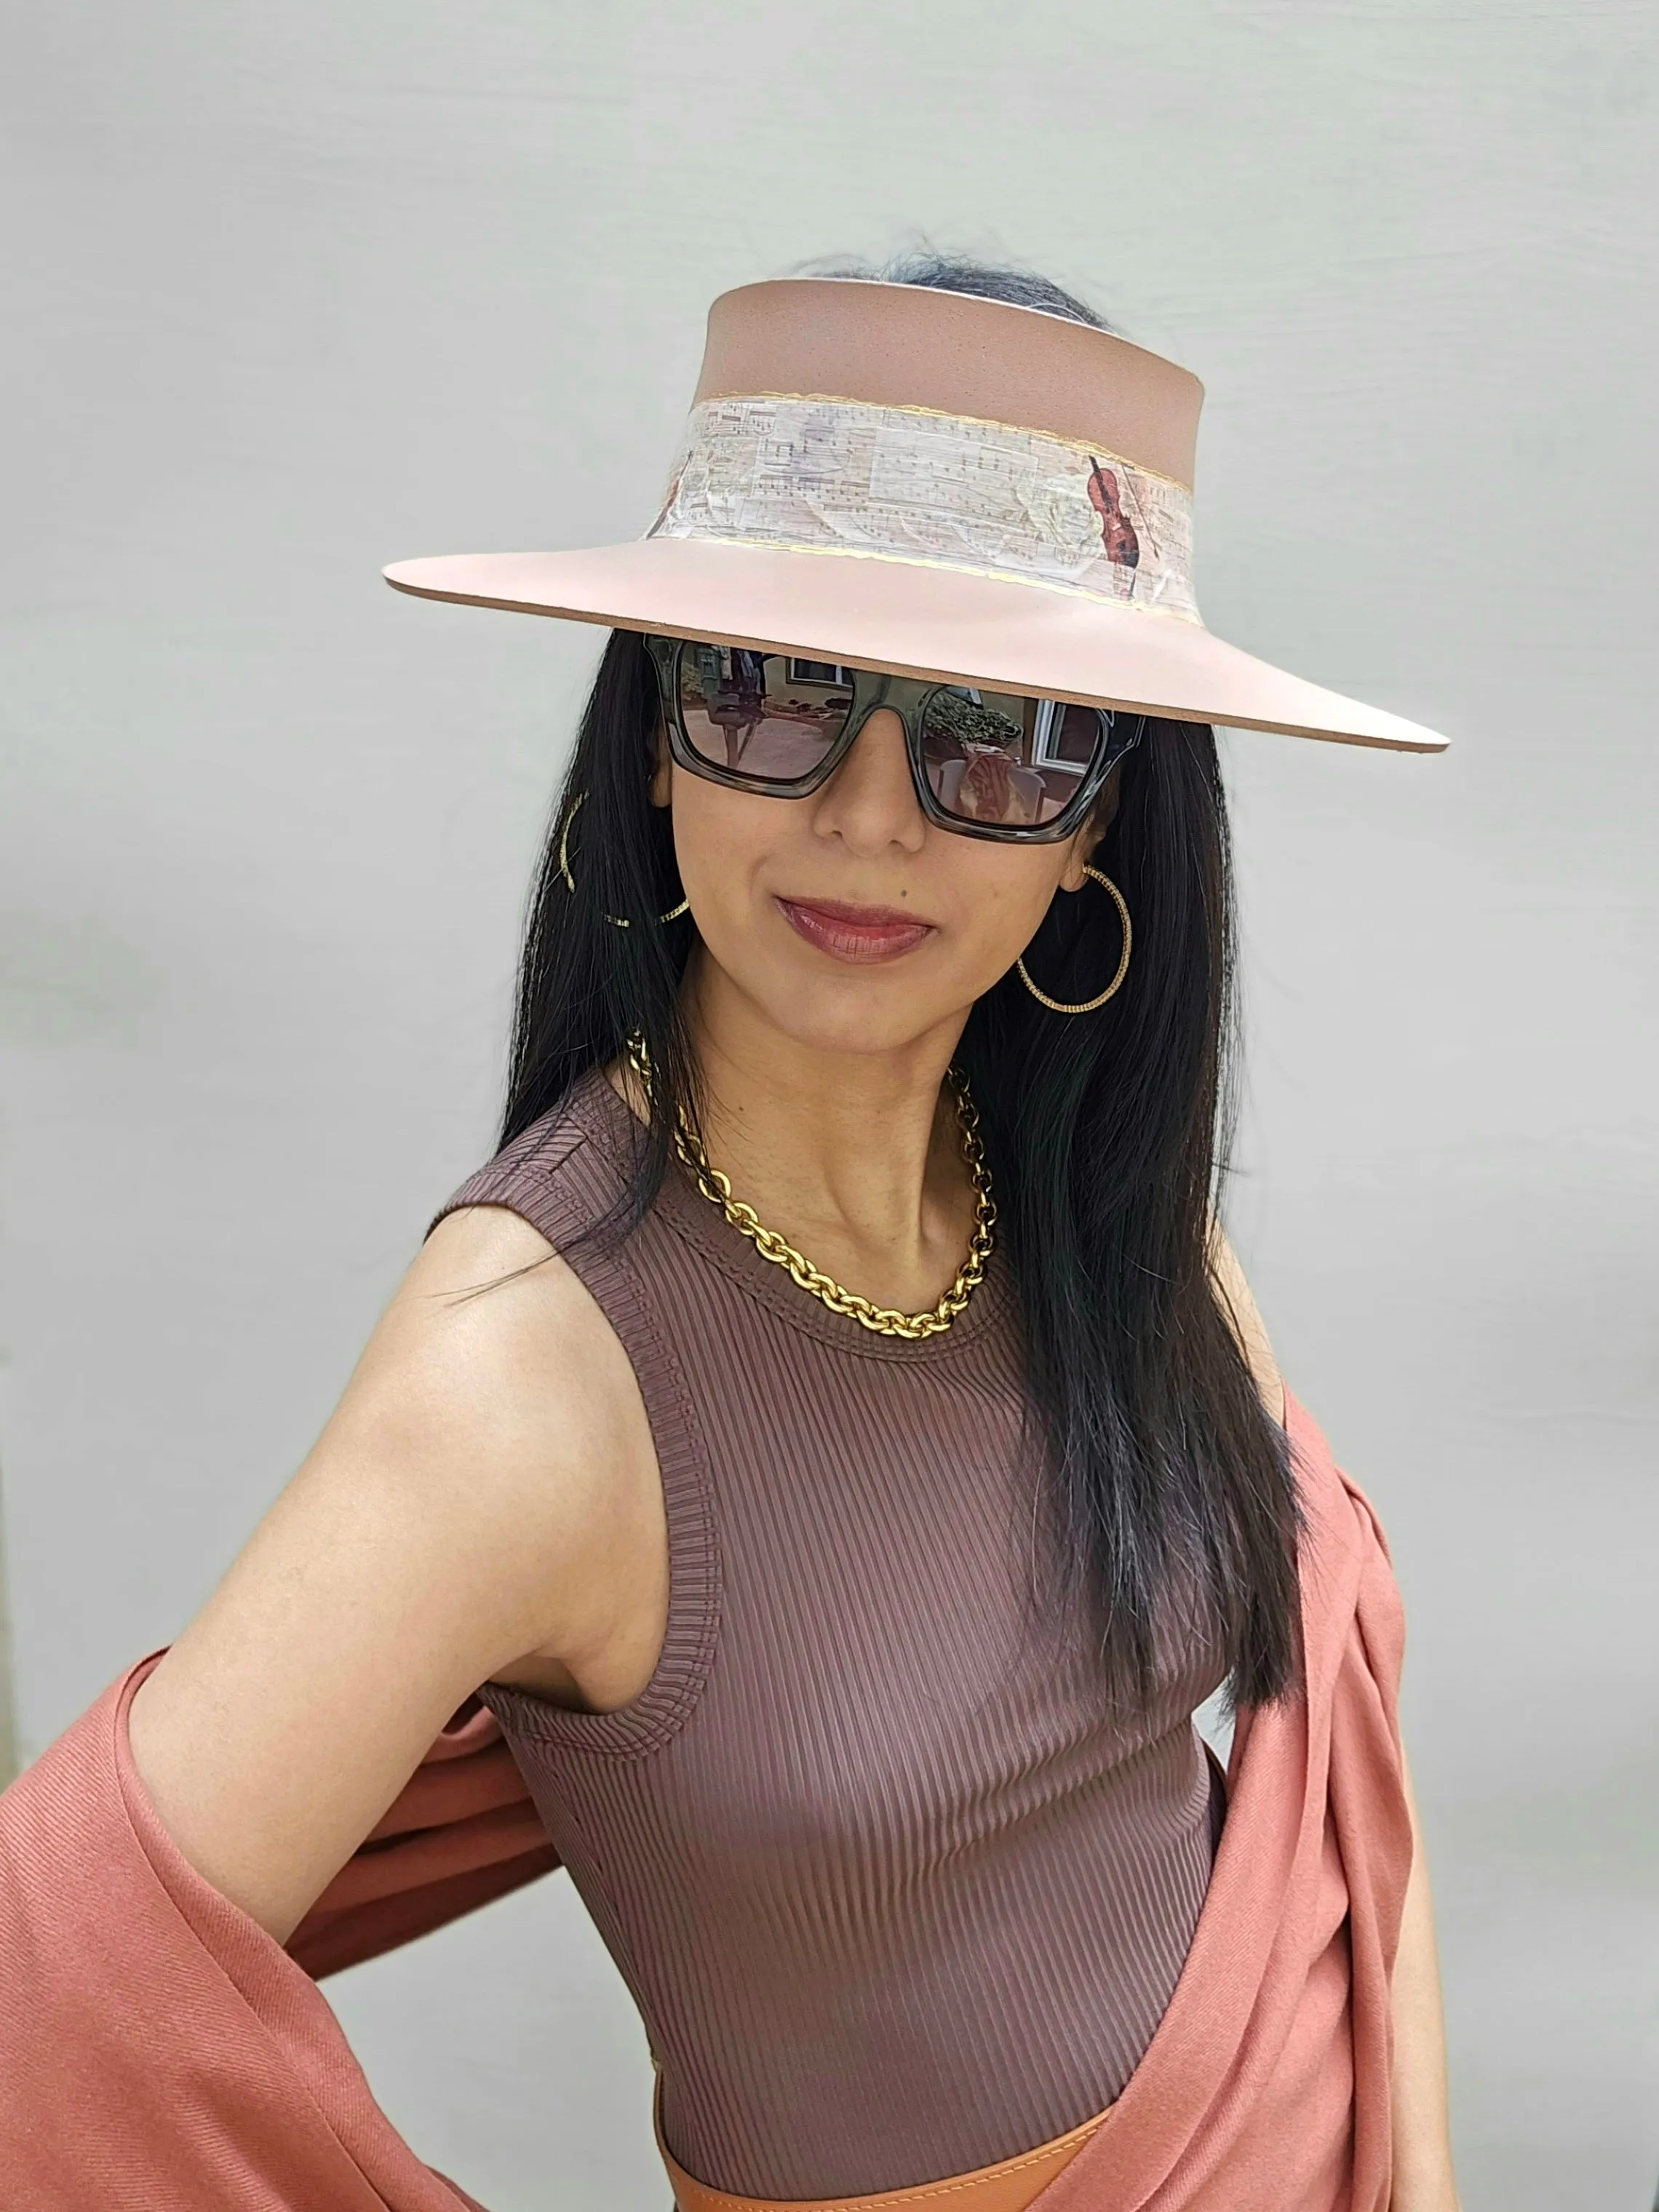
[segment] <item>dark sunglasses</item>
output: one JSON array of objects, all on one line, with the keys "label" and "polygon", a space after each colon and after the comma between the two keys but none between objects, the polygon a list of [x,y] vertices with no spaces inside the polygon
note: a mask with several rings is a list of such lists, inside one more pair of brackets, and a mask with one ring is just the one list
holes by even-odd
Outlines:
[{"label": "dark sunglasses", "polygon": [[871,714],[882,708],[896,713],[903,726],[915,789],[925,817],[945,830],[990,840],[1048,843],[1065,839],[1080,825],[1111,769],[1143,735],[1146,717],[980,687],[900,678],[793,654],[647,635],[644,641],[657,672],[672,753],[681,767],[726,787],[779,798],[805,797],[819,789],[843,759]]}]

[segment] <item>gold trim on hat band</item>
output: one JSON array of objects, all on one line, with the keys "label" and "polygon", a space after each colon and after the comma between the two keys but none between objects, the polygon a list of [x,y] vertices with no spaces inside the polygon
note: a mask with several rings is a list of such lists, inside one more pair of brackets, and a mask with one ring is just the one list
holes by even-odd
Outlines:
[{"label": "gold trim on hat band", "polygon": [[1115,453],[1035,430],[938,410],[801,395],[769,394],[710,399],[694,408],[663,507],[647,536],[744,543],[798,551],[855,553],[1041,584],[1117,605],[1200,621],[1191,582],[1191,496],[1185,488]]}]

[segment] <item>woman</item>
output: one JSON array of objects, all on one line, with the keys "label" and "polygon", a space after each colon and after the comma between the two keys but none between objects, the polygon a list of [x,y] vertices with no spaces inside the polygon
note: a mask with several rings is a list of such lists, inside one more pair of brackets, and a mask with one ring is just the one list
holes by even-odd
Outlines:
[{"label": "woman", "polygon": [[[24,2078],[40,2082],[40,2019],[126,2089],[113,2131],[98,2100],[27,2087],[15,2143],[38,2203],[80,2203],[96,2172],[179,2203],[453,2204],[377,2114],[301,1974],[365,1954],[563,1859],[641,2007],[658,2068],[658,2136],[683,2212],[805,2202],[903,2212],[948,2191],[963,2212],[1135,2207],[1439,2212],[1453,2204],[1431,1921],[1394,1720],[1397,1611],[1376,1524],[1283,1389],[1249,1297],[1213,1220],[1230,981],[1226,836],[1210,719],[1425,750],[1440,738],[1249,660],[1202,630],[1190,594],[1188,496],[1198,387],[1039,280],[937,262],[890,274],[751,286],[716,303],[702,384],[668,501],[646,542],[584,554],[411,562],[387,574],[415,592],[613,623],[533,905],[502,1150],[442,1212],[309,1461],[178,1644],[132,1671],[12,1795],[11,1907],[39,1959]],[[100,1881],[126,1942],[78,2008],[72,1967]],[[353,1936],[384,1838],[442,1838],[473,1839],[379,1882],[380,1921]],[[498,1723],[546,1836],[510,1786],[452,1787],[489,1729]],[[1239,1713],[1226,1784],[1191,1717],[1224,1685]],[[77,1847],[40,1878],[44,1804],[75,1807]],[[174,1993],[161,2050],[141,1998]]]}]

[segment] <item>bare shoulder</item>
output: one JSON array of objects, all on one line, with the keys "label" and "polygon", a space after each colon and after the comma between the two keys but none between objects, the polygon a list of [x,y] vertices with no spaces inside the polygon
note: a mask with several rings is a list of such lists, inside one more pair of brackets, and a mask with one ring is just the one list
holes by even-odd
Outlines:
[{"label": "bare shoulder", "polygon": [[1212,1228],[1210,1265],[1212,1279],[1267,1408],[1275,1421],[1282,1425],[1285,1419],[1285,1386],[1265,1323],[1237,1256],[1218,1223]]},{"label": "bare shoulder", "polygon": [[486,1446],[503,1474],[554,1440],[563,1461],[573,1440],[597,1441],[638,1401],[631,1366],[609,1322],[574,1270],[529,1222],[505,1207],[479,1205],[447,1216],[428,1238],[380,1321],[345,1394],[337,1419],[367,1416],[380,1425],[399,1424],[439,1447]]},{"label": "bare shoulder", "polygon": [[481,1205],[447,1216],[428,1238],[374,1331],[332,1419],[295,1483],[329,1491],[388,1484],[398,1511],[415,1516],[454,1562],[487,1564],[487,1583],[457,1571],[456,1593],[474,1597],[478,1609],[457,1628],[467,1688],[527,1654],[584,1653],[605,1637],[613,1581],[599,1569],[616,1553],[618,1520],[632,1527],[656,1495],[654,1451],[637,1382],[625,1350],[579,1275],[530,1223],[505,1207]]},{"label": "bare shoulder", "polygon": [[[483,1540],[501,1553],[493,1613],[508,1640],[525,1634],[525,1650],[557,1634],[557,1623],[541,1620],[535,1593],[558,1589],[616,1497],[619,1467],[638,1444],[643,1412],[631,1365],[611,1325],[575,1273],[531,1224],[502,1206],[468,1207],[444,1218],[422,1246],[371,1338],[331,1422],[298,1480],[323,1485],[358,1484],[383,1470],[429,1527],[446,1528],[464,1548]],[[526,1584],[524,1612],[508,1602],[520,1580]]]},{"label": "bare shoulder", "polygon": [[140,1689],[130,1711],[133,1756],[161,1817],[196,1868],[281,1940],[378,1819],[453,1710],[477,1685],[527,1655],[582,1655],[611,1648],[622,1580],[616,1564],[648,1552],[662,1507],[648,1425],[627,1354],[579,1278],[532,1225],[501,1208],[480,1206],[448,1216],[427,1241],[380,1321],[335,1411],[305,1462],[259,1524],[215,1592]]}]

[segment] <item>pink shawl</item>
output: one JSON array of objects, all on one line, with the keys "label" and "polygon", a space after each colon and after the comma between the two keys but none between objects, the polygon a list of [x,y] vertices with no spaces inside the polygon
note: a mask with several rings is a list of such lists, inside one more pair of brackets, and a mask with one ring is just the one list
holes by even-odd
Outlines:
[{"label": "pink shawl", "polygon": [[[386,1817],[283,1948],[191,1869],[151,1808],[130,1756],[125,1714],[157,1652],[130,1668],[0,1799],[0,2195],[14,2212],[453,2212],[477,2201],[419,2160],[382,2114],[314,1978],[404,1942],[544,1873],[558,1863],[491,1717],[471,1701],[452,1722]],[[1292,1402],[1289,1417],[1308,1526],[1304,1556],[1306,1698],[1240,1716],[1230,1766],[1228,1819],[1192,1950],[1164,2020],[1129,2086],[1091,2141],[1036,2201],[1048,2212],[1386,2212],[1389,2191],[1389,1982],[1411,1853],[1395,1714],[1403,1626],[1382,1536],[1367,1502],[1337,1469],[1313,1421]]]}]

